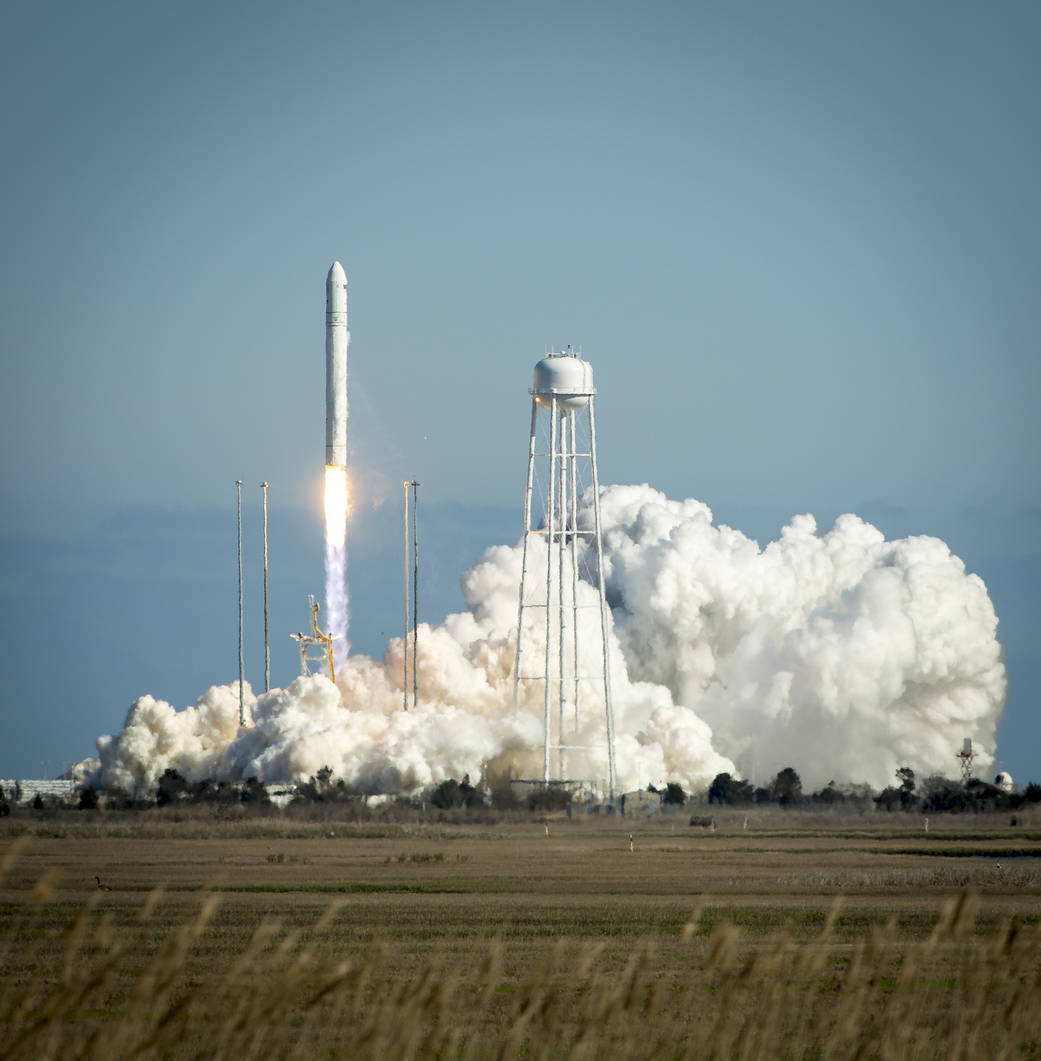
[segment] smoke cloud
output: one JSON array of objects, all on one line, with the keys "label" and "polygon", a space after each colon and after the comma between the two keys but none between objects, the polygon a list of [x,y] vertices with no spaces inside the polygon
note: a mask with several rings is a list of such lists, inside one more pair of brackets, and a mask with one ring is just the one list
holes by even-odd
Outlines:
[{"label": "smoke cloud", "polygon": [[[782,766],[795,766],[808,789],[836,780],[888,785],[900,765],[922,774],[957,774],[955,753],[970,736],[986,769],[994,761],[996,725],[1004,703],[1005,679],[993,608],[983,583],[937,538],[917,537],[888,542],[876,528],[849,514],[821,535],[811,516],[797,516],[765,549],[735,530],[713,524],[711,511],[698,500],[673,501],[646,485],[603,488],[604,572],[612,618],[610,642],[618,779],[621,790],[673,781],[694,789],[724,770],[765,784]],[[542,688],[522,681],[518,705],[512,700],[521,547],[495,546],[462,578],[467,611],[419,628],[420,705],[402,710],[403,641],[391,640],[382,662],[354,655],[339,669],[336,687],[324,676],[303,677],[258,698],[246,688],[249,726],[238,729],[238,684],[215,686],[184,711],[146,695],[133,704],[120,735],[98,739],[98,757],[79,764],[78,776],[97,784],[143,790],[171,766],[190,779],[287,781],[306,778],[324,767],[365,792],[412,791],[451,777],[542,777]],[[603,784],[607,774],[603,706],[584,692],[565,774]],[[599,613],[583,608],[582,643],[598,658],[580,661],[580,673],[599,666]],[[545,630],[526,623],[524,653],[540,659],[545,650]],[[529,553],[529,578],[545,579],[544,556]],[[579,604],[597,602],[596,589],[581,582]],[[579,521],[593,521],[588,495]]]},{"label": "smoke cloud", "polygon": [[866,781],[877,788],[893,782],[895,769],[910,765],[918,774],[958,774],[955,753],[967,735],[980,752],[979,765],[988,769],[994,761],[996,728],[1005,699],[1006,680],[993,607],[983,583],[939,539],[921,536],[888,542],[875,527],[848,513],[821,535],[811,515],[797,516],[765,550],[733,528],[713,526],[710,509],[695,500],[675,502],[645,486],[612,488],[604,491],[605,575],[619,637],[632,678],[665,684],[675,702],[691,710],[712,727],[714,747],[734,760],[741,775],[763,780],[791,764],[816,788],[830,781]]}]

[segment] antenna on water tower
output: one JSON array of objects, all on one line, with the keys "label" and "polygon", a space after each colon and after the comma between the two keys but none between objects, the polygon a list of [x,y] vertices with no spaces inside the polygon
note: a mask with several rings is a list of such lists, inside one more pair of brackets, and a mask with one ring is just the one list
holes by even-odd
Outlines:
[{"label": "antenna on water tower", "polygon": [[[520,700],[522,686],[543,684],[543,783],[565,780],[566,752],[592,750],[573,743],[580,729],[580,698],[592,688],[604,715],[609,793],[613,801],[616,790],[613,714],[610,683],[607,610],[604,586],[599,486],[596,451],[595,394],[591,365],[568,348],[563,352],[549,354],[535,365],[524,511],[524,529],[514,681],[514,703]],[[599,609],[599,650],[595,665],[583,658],[579,614],[586,608]],[[543,658],[524,658],[523,638],[529,610],[545,610]],[[579,527],[577,513],[581,473],[588,469],[592,491],[593,527]],[[543,550],[546,566],[544,596],[536,592],[528,577],[529,561],[538,559],[537,550]],[[595,604],[581,603],[579,568],[583,565],[598,598]],[[537,452],[541,411],[543,431],[548,431],[548,449]],[[557,751],[555,778],[552,770],[551,751]],[[579,451],[579,435],[587,449]],[[535,481],[538,475],[539,495],[536,500]],[[554,721],[553,700],[558,710]]]}]

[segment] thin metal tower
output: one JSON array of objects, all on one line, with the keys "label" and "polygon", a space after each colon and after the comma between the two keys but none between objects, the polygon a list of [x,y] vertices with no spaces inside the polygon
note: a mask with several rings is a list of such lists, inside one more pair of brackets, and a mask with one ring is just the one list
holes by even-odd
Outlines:
[{"label": "thin metal tower", "polygon": [[[411,582],[412,592],[412,670],[413,706],[418,706],[418,500],[417,489],[420,484],[416,480],[403,481],[404,495],[404,620],[403,709],[408,711],[409,641],[409,618],[410,558],[412,562]],[[411,523],[410,518],[409,488],[412,488]]]},{"label": "thin metal tower", "polygon": [[973,760],[978,757],[978,753],[973,750],[971,738],[966,737],[963,742],[962,750],[955,756],[960,760],[962,782],[964,786],[973,778],[974,766]]},{"label": "thin metal tower", "polygon": [[408,691],[409,683],[408,679],[409,659],[408,643],[409,625],[410,569],[409,498],[408,493],[409,481],[403,482],[404,494],[404,596],[403,604],[404,612],[403,647],[403,710],[408,711]]},{"label": "thin metal tower", "polygon": [[413,572],[413,706],[418,707],[418,500],[417,491],[419,483],[412,479],[412,522]]},{"label": "thin metal tower", "polygon": [[269,627],[268,576],[268,520],[267,497],[268,484],[265,480],[261,485],[263,498],[263,568],[264,628],[265,652],[265,692],[270,691],[270,652]]},{"label": "thin metal tower", "polygon": [[243,576],[242,553],[242,480],[237,480],[238,552],[238,653],[239,675],[239,723],[240,727],[245,725],[244,710],[244,688],[243,617]]},{"label": "thin metal tower", "polygon": [[[519,701],[521,683],[543,683],[543,782],[566,780],[568,751],[592,751],[576,743],[583,711],[603,705],[609,792],[612,800],[617,790],[611,691],[607,609],[604,582],[598,470],[596,453],[595,396],[591,366],[569,350],[550,354],[535,366],[524,509],[524,528],[513,697]],[[580,646],[583,640],[579,613],[588,608],[599,609],[598,666],[582,674]],[[524,629],[533,621],[527,614],[532,609],[544,609],[544,652],[542,660],[524,658]],[[581,463],[588,466],[592,491],[593,527],[580,527],[577,515]],[[542,545],[539,539],[545,540],[545,597],[538,596],[528,574],[529,560]],[[579,568],[584,562],[597,595],[596,603],[581,603]],[[538,452],[540,410],[548,421],[548,451]],[[578,451],[580,417],[585,414],[588,451]]]}]

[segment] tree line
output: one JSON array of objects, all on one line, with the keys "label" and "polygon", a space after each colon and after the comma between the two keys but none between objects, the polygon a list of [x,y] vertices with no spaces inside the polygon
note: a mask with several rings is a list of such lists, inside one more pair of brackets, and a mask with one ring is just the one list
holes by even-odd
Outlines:
[{"label": "tree line", "polygon": [[[816,791],[805,793],[799,773],[791,766],[782,768],[768,784],[759,786],[726,772],[718,773],[705,791],[688,794],[679,783],[670,781],[659,789],[649,784],[644,791],[657,795],[662,805],[680,807],[692,802],[720,806],[774,805],[783,808],[822,808],[847,806],[851,809],[934,814],[1016,810],[1041,803],[1041,785],[1033,782],[1013,793],[975,777],[963,782],[936,775],[919,780],[910,766],[897,769],[893,783],[877,792],[867,784],[830,782]],[[171,767],[160,776],[155,788],[135,795],[120,789],[99,790],[91,785],[81,789],[74,805],[85,812],[101,809],[130,810],[188,805],[239,806],[266,811],[274,809],[267,787],[254,776],[243,782],[203,780],[191,782]],[[473,785],[468,774],[461,779],[447,778],[417,796],[387,797],[394,805],[413,808],[428,806],[443,812],[483,808],[504,811],[548,812],[565,809],[573,798],[568,786],[559,783],[516,790],[507,782]],[[334,774],[327,765],[307,780],[293,786],[288,806],[364,807],[366,795]],[[31,803],[31,810],[41,812],[67,804],[37,795]],[[8,816],[19,798],[16,790],[8,799],[0,786],[0,817]]]},{"label": "tree line", "polygon": [[862,808],[872,805],[882,812],[897,811],[931,813],[1013,810],[1041,803],[1041,785],[1031,782],[1020,791],[1011,792],[977,778],[961,782],[937,775],[927,777],[919,784],[911,767],[900,767],[895,774],[896,784],[887,786],[879,793],[866,784],[837,784],[833,780],[822,788],[807,795],[803,792],[801,779],[793,767],[784,767],[765,787],[754,787],[751,782],[733,777],[728,773],[719,773],[708,788],[707,799],[710,804],[726,805],[775,804],[782,807],[851,805]]}]

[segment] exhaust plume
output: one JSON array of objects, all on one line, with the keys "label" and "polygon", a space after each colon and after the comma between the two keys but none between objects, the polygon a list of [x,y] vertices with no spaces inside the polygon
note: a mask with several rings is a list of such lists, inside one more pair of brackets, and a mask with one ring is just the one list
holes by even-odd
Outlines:
[{"label": "exhaust plume", "polygon": [[[606,487],[601,495],[606,586],[613,615],[610,633],[619,789],[676,781],[688,790],[703,787],[721,770],[765,784],[784,766],[795,766],[809,791],[833,780],[889,785],[898,766],[910,766],[920,775],[957,773],[954,751],[969,736],[985,769],[993,763],[997,722],[1004,704],[1005,680],[994,611],[983,583],[938,539],[918,536],[888,543],[877,529],[851,514],[820,535],[811,516],[798,516],[765,549],[732,528],[713,525],[710,509],[697,500],[673,501],[646,485]],[[522,688],[518,705],[512,702],[521,547],[495,546],[462,578],[467,610],[421,630],[419,667],[423,678],[418,709],[402,712],[403,639],[390,641],[382,662],[353,655],[338,669],[336,686],[323,676],[304,677],[262,696],[245,695],[253,726],[238,731],[238,683],[210,688],[195,706],[180,711],[147,695],[133,703],[121,734],[99,739],[99,757],[80,763],[77,775],[96,784],[146,790],[170,765],[190,779],[287,781],[307,778],[327,764],[336,776],[366,792],[410,792],[452,777],[541,777],[542,690]],[[602,783],[606,775],[602,704],[584,703],[568,764],[569,777]],[[545,631],[530,623],[523,646],[529,659],[545,651]],[[594,587],[580,582],[579,594],[595,604]],[[532,578],[546,559],[528,555]],[[586,621],[599,623],[598,610],[581,609]],[[592,520],[588,493],[580,519]]]},{"label": "exhaust plume", "polygon": [[349,600],[347,578],[347,524],[348,502],[347,471],[343,466],[326,466],[324,498],[325,528],[325,566],[327,626],[326,631],[333,640],[333,653],[334,667],[338,670],[348,657],[350,648],[348,636],[349,620]]}]

